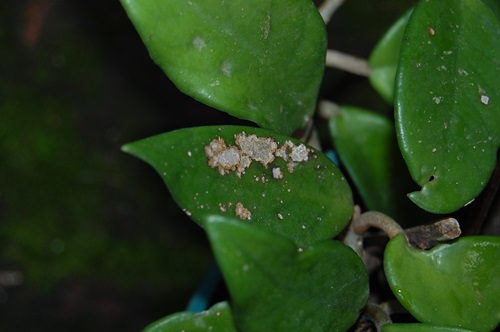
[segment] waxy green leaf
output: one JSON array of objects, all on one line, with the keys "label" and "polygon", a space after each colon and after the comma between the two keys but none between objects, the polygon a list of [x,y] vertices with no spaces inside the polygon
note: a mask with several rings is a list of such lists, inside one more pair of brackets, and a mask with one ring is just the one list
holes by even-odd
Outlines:
[{"label": "waxy green leaf", "polygon": [[[306,246],[321,240],[332,238],[342,230],[352,214],[353,208],[351,191],[340,170],[322,153],[304,145],[299,141],[258,128],[234,126],[222,126],[220,127],[203,127],[179,130],[145,139],[125,146],[124,150],[144,160],[153,166],[162,177],[175,200],[193,220],[203,226],[203,221],[206,216],[215,214],[238,217],[249,223],[260,225],[294,240],[299,245]],[[214,163],[218,160],[229,162],[233,160],[239,167],[249,160],[252,164],[243,171],[226,170],[221,167],[210,167],[209,162]],[[214,153],[219,147],[222,154],[207,158],[207,150]],[[224,149],[221,145],[219,138],[224,141]],[[235,137],[239,137],[239,146],[235,141]],[[258,162],[259,157],[266,162]]]},{"label": "waxy green leaf", "polygon": [[263,229],[232,219],[215,216],[208,218],[206,225],[208,235],[214,252],[231,294],[234,314],[238,328],[245,331],[345,331],[355,322],[368,297],[368,278],[363,262],[352,249],[337,241],[327,240],[299,250],[296,245],[288,239]]},{"label": "waxy green leaf", "polygon": [[497,150],[500,144],[500,90],[498,86],[500,71],[500,24],[494,13],[479,0],[420,1],[416,7],[407,25],[400,53],[401,59],[398,69],[395,101],[396,109],[396,127],[401,150],[414,180],[422,187],[421,191],[410,193],[410,198],[423,209],[436,213],[449,213],[462,207],[475,198],[486,185],[495,165]]},{"label": "waxy green leaf", "polygon": [[411,10],[406,13],[393,24],[379,41],[371,53],[369,60],[369,64],[372,69],[369,76],[370,82],[375,89],[387,102],[391,104],[393,103],[395,80],[396,73],[399,57],[400,47],[405,28],[412,11]]},{"label": "waxy green leaf", "polygon": [[181,331],[198,332],[214,331],[221,332],[237,332],[234,323],[230,308],[227,302],[222,302],[216,304],[207,310],[199,313],[181,312],[170,315],[159,320],[151,324],[145,328],[144,332],[177,332]]},{"label": "waxy green leaf", "polygon": [[318,90],[323,75],[326,51],[326,33],[323,21],[311,0],[262,1],[258,0],[233,0],[229,1],[199,0],[182,1],[176,0],[122,0],[122,3],[154,60],[181,91],[206,104],[238,117],[255,122],[262,127],[287,134],[298,128],[303,127],[306,121],[314,112]]},{"label": "waxy green leaf", "polygon": [[338,114],[334,115],[330,120],[329,125],[335,147],[346,169],[356,186],[368,209],[382,212],[407,225],[416,222],[422,223],[425,217],[421,210],[417,207],[407,198],[406,193],[413,188],[414,184],[406,168],[397,145],[397,141],[393,122],[384,116],[370,111],[354,107],[342,106]]},{"label": "waxy green leaf", "polygon": [[419,323],[410,323],[404,324],[398,323],[400,324],[387,324],[382,327],[382,332],[475,332],[473,331],[459,328],[442,326],[438,326],[429,324]]},{"label": "waxy green leaf", "polygon": [[422,251],[409,246],[404,236],[400,234],[390,240],[385,250],[384,257],[384,269],[391,289],[403,306],[417,319],[422,322],[442,326],[458,327],[478,331],[493,331],[500,321],[500,252],[500,237],[477,236],[473,237],[464,237],[448,244],[441,244],[428,251]]},{"label": "waxy green leaf", "polygon": [[497,19],[500,19],[500,2],[497,0],[482,0],[482,2],[486,5],[494,12],[497,17]]}]

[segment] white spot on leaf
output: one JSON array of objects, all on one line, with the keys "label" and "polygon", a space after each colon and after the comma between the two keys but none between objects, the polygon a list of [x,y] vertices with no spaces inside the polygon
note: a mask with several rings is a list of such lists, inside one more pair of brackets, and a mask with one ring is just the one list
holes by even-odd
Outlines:
[{"label": "white spot on leaf", "polygon": [[480,99],[481,103],[485,104],[483,105],[488,105],[489,103],[489,97],[485,95],[481,95]]},{"label": "white spot on leaf", "polygon": [[221,71],[223,75],[227,77],[231,77],[232,71],[232,64],[228,60],[224,60],[221,65],[220,68]]},{"label": "white spot on leaf", "polygon": [[[307,161],[311,150],[303,144],[297,146],[288,140],[280,147],[273,137],[259,137],[255,135],[248,135],[244,132],[235,135],[235,146],[227,146],[224,140],[220,137],[212,140],[204,149],[205,153],[208,158],[208,165],[213,168],[218,168],[220,174],[224,175],[234,171],[238,177],[242,176],[253,161],[259,162],[265,168],[277,158],[281,158],[285,161],[292,159],[287,165],[288,173],[293,173],[295,167],[298,163]],[[273,167],[272,172],[273,179],[282,179],[284,175],[280,167]],[[264,175],[260,179],[264,183],[268,181]],[[259,179],[260,178],[254,177],[257,182]]]},{"label": "white spot on leaf", "polygon": [[274,167],[272,170],[272,174],[274,179],[282,179],[283,177],[283,173],[280,168],[281,167]]},{"label": "white spot on leaf", "polygon": [[204,49],[206,47],[206,43],[204,39],[198,36],[197,36],[193,39],[192,43],[196,50],[200,51]]},{"label": "white spot on leaf", "polygon": [[441,102],[443,98],[441,97],[436,97],[438,96],[432,98],[432,99],[435,103],[436,104],[440,104],[440,102]]},{"label": "white spot on leaf", "polygon": [[309,152],[305,145],[301,144],[301,145],[292,148],[292,152],[291,156],[292,160],[296,162],[307,161],[308,159],[308,154]]},{"label": "white spot on leaf", "polygon": [[262,24],[261,29],[261,30],[263,34],[264,39],[267,39],[269,35],[271,28],[271,16],[268,14],[264,23]]},{"label": "white spot on leaf", "polygon": [[255,135],[248,136],[243,131],[240,135],[235,135],[235,142],[240,148],[242,153],[246,155],[252,159],[261,163],[265,168],[269,163],[273,162],[275,157],[274,154],[278,146],[274,139],[270,138],[260,138]]}]

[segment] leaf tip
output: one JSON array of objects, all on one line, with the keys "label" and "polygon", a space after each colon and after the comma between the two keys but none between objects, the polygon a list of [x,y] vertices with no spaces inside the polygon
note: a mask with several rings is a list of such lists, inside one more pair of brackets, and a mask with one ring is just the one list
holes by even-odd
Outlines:
[{"label": "leaf tip", "polygon": [[143,159],[140,153],[137,149],[135,142],[131,143],[128,143],[121,146],[120,150],[125,153],[129,154],[136,157],[140,159]]},{"label": "leaf tip", "polygon": [[122,148],[120,148],[122,152],[129,153],[130,153],[130,144],[126,144],[124,145],[120,147]]}]

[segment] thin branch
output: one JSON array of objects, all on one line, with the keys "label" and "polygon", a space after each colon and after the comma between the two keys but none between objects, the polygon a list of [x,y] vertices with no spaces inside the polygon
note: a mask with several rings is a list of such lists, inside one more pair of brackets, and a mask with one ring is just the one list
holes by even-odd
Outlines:
[{"label": "thin branch", "polygon": [[359,234],[364,233],[368,228],[373,227],[380,229],[385,232],[388,237],[391,238],[399,234],[404,232],[402,228],[395,220],[388,216],[382,213],[374,211],[369,211],[362,214],[357,218],[353,220],[352,226],[355,232]]},{"label": "thin branch", "polygon": [[408,312],[402,305],[400,302],[395,299],[392,299],[378,304],[381,309],[385,311],[388,315],[401,314],[407,314]]},{"label": "thin branch", "polygon": [[295,131],[292,136],[293,137],[317,149],[321,151],[322,149],[321,144],[317,130],[314,124],[314,120],[308,117],[305,127]]},{"label": "thin branch", "polygon": [[372,321],[376,328],[376,332],[381,332],[384,325],[393,323],[392,322],[392,321],[389,314],[386,312],[382,306],[376,304],[368,303],[365,309],[365,315]]},{"label": "thin branch", "polygon": [[326,59],[326,66],[339,69],[358,75],[368,77],[371,71],[371,69],[367,60],[360,58],[347,54],[334,50],[327,50]]},{"label": "thin branch", "polygon": [[335,12],[339,7],[343,4],[344,0],[325,0],[318,8],[321,15],[326,25],[328,23]]},{"label": "thin branch", "polygon": [[340,115],[341,111],[340,110],[340,106],[330,101],[325,100],[321,100],[319,104],[319,116],[326,120],[328,120],[333,117],[336,116]]},{"label": "thin branch", "polygon": [[353,215],[351,219],[351,223],[348,228],[343,241],[344,244],[350,247],[357,253],[359,257],[363,258],[363,235],[356,233],[353,229],[352,224],[353,220],[358,219],[361,214],[361,210],[359,206],[355,204]]}]

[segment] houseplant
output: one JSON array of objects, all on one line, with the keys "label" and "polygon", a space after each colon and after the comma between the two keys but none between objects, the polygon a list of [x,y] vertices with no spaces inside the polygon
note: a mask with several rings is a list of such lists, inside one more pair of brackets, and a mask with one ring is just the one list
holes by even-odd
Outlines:
[{"label": "houseplant", "polygon": [[[428,226],[431,222],[463,208],[486,189],[496,191],[499,182],[488,182],[495,168],[500,138],[500,120],[498,80],[500,44],[499,5],[491,0],[422,1],[398,20],[374,49],[369,61],[368,74],[373,85],[394,108],[394,118],[356,107],[321,102],[316,122],[327,120],[334,146],[342,164],[342,170],[323,153],[315,135],[313,120],[327,52],[324,20],[310,0],[262,1],[185,1],[122,0],[125,9],[155,61],[181,91],[205,104],[261,126],[212,126],[177,130],[125,145],[123,149],[151,164],[162,177],[180,208],[206,231],[231,297],[201,313],[175,313],[147,327],[148,332],[184,329],[228,331],[299,330],[343,331],[369,320],[378,331],[434,331],[493,330],[499,323],[499,253],[500,241],[498,236],[475,236],[456,238],[460,233],[459,223],[452,217]],[[397,301],[421,323],[391,324],[389,305],[368,302],[370,261],[364,240],[373,236],[372,227],[380,228],[391,237],[383,256],[384,273]],[[354,204],[351,186],[355,186],[364,207],[370,211],[363,213]],[[405,191],[412,179],[422,188],[406,196]],[[330,1],[321,9],[325,17],[329,7]]]}]

